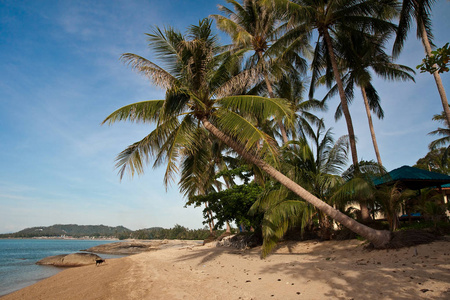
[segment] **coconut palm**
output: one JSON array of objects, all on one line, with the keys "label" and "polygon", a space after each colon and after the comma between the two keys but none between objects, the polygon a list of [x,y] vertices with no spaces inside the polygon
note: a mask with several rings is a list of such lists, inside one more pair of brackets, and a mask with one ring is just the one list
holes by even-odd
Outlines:
[{"label": "coconut palm", "polygon": [[[323,134],[323,127],[320,125],[312,140],[314,147],[309,146],[309,142],[305,138],[298,141],[291,141],[283,147],[282,155],[283,159],[282,170],[291,178],[306,188],[309,192],[325,201],[329,202],[334,191],[343,181],[340,175],[347,161],[348,143],[348,137],[344,136],[334,143],[330,129]],[[281,185],[275,184],[268,187],[263,196],[252,206],[251,213],[264,212],[262,225],[263,237],[262,257],[266,256],[273,248],[278,240],[285,234],[289,227],[300,225],[303,231],[313,218],[317,221],[320,232],[321,238],[326,239],[330,238],[332,223],[324,213],[316,209]]]},{"label": "coconut palm", "polygon": [[444,124],[444,126],[437,129],[429,133],[429,135],[436,135],[441,137],[433,141],[429,145],[430,153],[437,152],[440,157],[440,162],[441,168],[448,167],[448,160],[450,156],[450,127],[446,117],[445,110],[441,114],[437,114],[433,116],[433,121],[438,121]]},{"label": "coconut palm", "polygon": [[[233,5],[234,11],[224,6],[219,5],[219,10],[226,16],[215,14],[210,16],[216,20],[218,28],[230,35],[233,42],[233,47],[234,51],[244,51],[251,54],[248,58],[247,66],[261,65],[266,89],[270,98],[276,98],[273,89],[273,84],[274,78],[283,74],[286,68],[292,68],[292,61],[301,70],[306,71],[306,61],[298,55],[298,51],[304,51],[307,43],[302,44],[303,47],[296,47],[296,52],[292,51],[292,47],[287,49],[282,47],[277,41],[277,37],[285,26],[280,22],[280,18],[273,9],[260,5],[260,0],[244,0],[240,3],[234,0],[225,0],[229,3]],[[277,120],[278,125],[281,133],[283,144],[288,141],[285,125],[281,120]]]},{"label": "coconut palm", "polygon": [[[197,128],[198,134],[198,140],[193,143],[191,148],[186,148],[181,151],[180,159],[181,171],[179,183],[180,191],[189,199],[196,195],[206,195],[221,188],[222,183],[216,179],[216,173],[223,165],[223,160],[221,148],[218,141],[212,137],[210,135],[204,128]],[[207,221],[209,225],[211,234],[213,232],[213,228],[215,227],[212,213],[209,207],[210,203],[206,202],[204,203],[207,213]]]},{"label": "coconut palm", "polygon": [[[400,53],[402,49],[412,22],[414,18],[417,25],[417,36],[422,42],[424,46],[426,54],[431,57],[432,48],[434,45],[432,43],[433,38],[431,24],[431,8],[435,1],[436,0],[403,0],[399,20],[397,35],[394,43],[393,52],[394,57],[397,57]],[[450,125],[450,110],[445,90],[438,70],[436,70],[433,74],[441,100],[447,121]]]},{"label": "coconut palm", "polygon": [[429,135],[435,135],[440,136],[442,137],[433,141],[429,144],[429,148],[430,150],[434,150],[444,146],[446,146],[450,144],[450,127],[448,124],[445,113],[444,111],[439,114],[434,115],[432,120],[437,121],[438,121],[444,124],[444,127],[439,127],[435,130],[429,133]]},{"label": "coconut palm", "polygon": [[[267,5],[277,7],[285,11],[291,24],[297,24],[294,28],[286,33],[283,38],[287,40],[294,40],[297,36],[302,37],[308,32],[317,31],[318,35],[312,63],[312,82],[316,82],[325,66],[325,70],[331,70],[328,74],[332,74],[337,85],[343,114],[345,118],[349,137],[353,165],[358,169],[358,159],[355,134],[346,96],[335,52],[336,35],[340,32],[356,32],[361,31],[373,33],[394,31],[395,26],[384,19],[394,14],[395,1],[347,0],[297,0],[293,1],[283,0],[261,0]],[[364,221],[371,220],[366,203],[360,203]],[[311,84],[310,96],[312,99],[314,92],[314,84]]]},{"label": "coconut palm", "polygon": [[[340,32],[335,45],[340,57],[340,66],[347,71],[343,78],[346,86],[345,90],[349,104],[355,95],[353,91],[355,85],[360,88],[367,116],[373,144],[378,164],[382,167],[382,164],[372,120],[371,110],[376,114],[379,119],[383,118],[384,114],[380,104],[380,99],[375,88],[371,83],[372,79],[371,70],[377,75],[384,79],[391,80],[415,80],[411,74],[414,70],[406,66],[393,63],[392,58],[385,53],[384,46],[388,39],[389,34],[382,33],[373,35],[362,32],[356,32],[350,33]],[[343,112],[340,105],[335,115],[336,119],[340,118]],[[337,88],[333,88],[327,96],[333,95]]]},{"label": "coconut palm", "polygon": [[317,117],[313,112],[326,109],[325,102],[312,99],[305,100],[303,96],[305,88],[305,83],[300,74],[292,73],[283,75],[273,86],[274,94],[276,97],[286,99],[291,103],[291,107],[294,114],[293,116],[293,120],[295,128],[289,129],[291,128],[285,126],[287,129],[287,134],[291,136],[294,141],[302,138],[310,137],[315,138],[315,132],[312,126],[319,126],[323,128],[324,126],[323,120]]},{"label": "coconut palm", "polygon": [[385,247],[390,242],[390,233],[386,231],[378,231],[359,223],[343,214],[313,195],[289,178],[277,170],[279,154],[275,141],[242,116],[252,114],[259,118],[284,118],[289,121],[291,113],[288,103],[284,99],[233,95],[235,89],[249,84],[249,80],[259,74],[258,70],[248,70],[236,76],[230,76],[229,67],[233,67],[240,58],[233,54],[217,54],[218,48],[216,38],[211,31],[211,21],[205,18],[197,25],[189,26],[187,37],[172,28],[161,31],[158,27],[149,37],[150,44],[159,58],[165,62],[166,69],[140,56],[133,54],[125,54],[121,57],[136,70],[150,78],[152,82],[166,89],[165,99],[144,101],[128,105],[119,109],[106,118],[103,123],[113,123],[126,120],[134,122],[156,123],[156,128],[140,141],[129,146],[117,156],[117,165],[121,175],[128,170],[131,174],[143,172],[144,163],[151,157],[155,158],[154,167],[164,162],[167,164],[164,182],[168,183],[177,171],[180,153],[186,149],[196,149],[192,146],[198,139],[197,128],[203,127],[247,161],[254,165],[324,213],[344,226],[366,238],[378,247]]},{"label": "coconut palm", "polygon": [[[295,28],[285,34],[283,38],[295,40],[297,36],[303,37],[306,32],[310,32],[317,30],[318,35],[312,64],[313,72],[312,80],[316,83],[316,78],[320,77],[321,70],[324,65],[331,70],[338,87],[341,105],[346,122],[349,136],[352,155],[352,162],[356,167],[358,163],[358,157],[356,147],[356,141],[353,126],[343,85],[334,48],[334,37],[337,32],[351,32],[365,28],[369,28],[373,31],[386,31],[394,29],[393,24],[382,19],[380,17],[393,6],[395,1],[346,0],[296,0],[292,1],[284,0],[262,0],[266,5],[270,6],[274,5],[286,12],[289,19],[290,24],[296,24]],[[314,85],[311,85],[310,97],[314,92]]]}]

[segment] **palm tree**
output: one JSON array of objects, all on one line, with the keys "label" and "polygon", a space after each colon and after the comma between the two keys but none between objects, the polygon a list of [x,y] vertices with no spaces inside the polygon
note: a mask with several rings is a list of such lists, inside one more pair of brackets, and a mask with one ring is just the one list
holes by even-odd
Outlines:
[{"label": "palm tree", "polygon": [[[180,159],[181,161],[181,174],[179,182],[180,190],[188,199],[196,195],[206,195],[211,192],[215,192],[215,188],[220,190],[222,182],[216,180],[215,176],[219,168],[223,165],[221,148],[217,140],[210,136],[208,132],[203,128],[197,128],[198,133],[196,133],[198,139],[193,143],[191,148],[186,148],[181,151]],[[209,224],[211,235],[215,226],[213,216],[209,206],[210,203],[206,202],[204,203],[207,213],[207,222]]]},{"label": "palm tree", "polygon": [[450,154],[450,127],[445,114],[445,111],[442,111],[441,114],[437,114],[433,116],[433,121],[438,121],[444,124],[444,127],[439,127],[435,130],[429,133],[429,135],[436,135],[441,137],[431,142],[428,147],[429,147],[430,151],[438,152],[441,158],[440,161],[441,168],[448,167],[448,161]]},{"label": "palm tree", "polygon": [[[403,0],[399,20],[397,35],[394,43],[393,52],[394,57],[397,57],[400,53],[403,47],[404,42],[406,39],[413,18],[417,24],[417,36],[422,42],[424,46],[426,54],[431,57],[432,53],[432,42],[433,36],[431,30],[431,18],[430,20],[431,7],[436,0]],[[445,90],[438,70],[436,70],[433,74],[441,100],[447,121],[450,125],[450,110]]]},{"label": "palm tree", "polygon": [[[335,142],[330,129],[323,134],[323,127],[319,126],[312,140],[314,148],[309,145],[309,141],[303,138],[298,141],[291,141],[283,147],[282,155],[283,159],[282,169],[286,174],[304,187],[315,196],[329,203],[333,192],[343,181],[339,175],[342,171],[347,161],[348,145],[348,136],[342,137]],[[252,206],[251,213],[264,212],[263,225],[263,242],[262,257],[266,256],[273,248],[278,240],[285,234],[288,228],[300,224],[303,231],[313,218],[318,222],[321,238],[326,239],[330,237],[332,223],[324,213],[314,208],[296,195],[278,184],[270,185],[264,195]]]},{"label": "palm tree", "polygon": [[390,231],[396,231],[399,227],[398,215],[405,200],[413,197],[416,193],[410,190],[399,187],[397,183],[392,186],[375,186],[373,179],[387,172],[380,172],[379,166],[373,162],[361,162],[361,168],[359,173],[355,173],[351,168],[342,175],[347,182],[339,188],[331,198],[340,205],[347,205],[364,199],[373,203],[372,207],[375,214],[375,210],[382,212],[388,222]]},{"label": "palm tree", "polygon": [[[310,32],[317,30],[318,36],[312,64],[313,72],[312,79],[314,83],[319,76],[323,65],[332,70],[333,75],[337,84],[343,113],[346,121],[350,142],[350,146],[352,154],[352,162],[356,167],[358,164],[358,157],[356,147],[356,141],[351,116],[349,111],[343,83],[340,75],[334,47],[334,36],[339,32],[352,32],[367,28],[378,32],[393,30],[393,24],[382,19],[380,17],[393,6],[395,1],[348,0],[297,0],[293,1],[283,0],[261,0],[268,6],[274,5],[286,12],[289,19],[290,24],[297,24],[296,27],[285,34],[284,38],[295,40],[297,36],[303,37],[306,32]],[[314,92],[314,85],[311,85],[310,98]]]},{"label": "palm tree", "polygon": [[313,99],[305,100],[303,96],[305,88],[305,83],[300,74],[292,73],[283,75],[273,86],[274,93],[276,97],[285,99],[291,103],[291,108],[294,114],[292,117],[295,128],[286,127],[288,135],[292,136],[293,140],[309,137],[315,137],[315,132],[312,126],[319,126],[323,128],[324,126],[323,120],[317,117],[312,111],[321,110],[326,108],[324,101],[320,101]]},{"label": "palm tree", "polygon": [[[372,120],[371,110],[380,118],[384,118],[384,114],[380,104],[380,99],[375,88],[371,83],[372,77],[370,71],[371,69],[377,75],[388,80],[414,80],[413,76],[409,73],[415,73],[414,70],[406,66],[393,63],[392,58],[385,53],[384,49],[384,45],[389,37],[389,34],[382,33],[373,35],[360,32],[354,32],[350,34],[344,33],[339,33],[336,45],[340,58],[340,66],[347,71],[343,78],[346,86],[345,90],[349,104],[354,96],[353,90],[355,85],[359,86],[363,98],[374,148],[378,164],[382,167],[382,164]],[[342,114],[341,106],[339,106],[335,116],[338,120]],[[332,95],[336,89],[332,89],[328,96]]]},{"label": "palm tree", "polygon": [[185,148],[190,149],[197,139],[196,132],[198,127],[203,127],[228,146],[244,159],[254,165],[324,213],[351,230],[371,241],[377,247],[385,247],[389,242],[391,237],[389,232],[375,230],[353,220],[310,193],[276,169],[279,156],[275,141],[239,114],[254,115],[258,118],[265,119],[276,117],[282,117],[289,121],[291,113],[288,103],[284,100],[276,98],[265,98],[257,96],[233,96],[233,90],[249,84],[249,79],[254,78],[254,74],[251,69],[231,78],[228,68],[240,59],[229,53],[217,55],[218,47],[215,36],[211,33],[211,21],[205,18],[197,25],[189,26],[187,37],[172,28],[162,31],[157,27],[152,34],[148,34],[150,43],[159,58],[165,62],[167,70],[140,56],[133,54],[125,54],[121,57],[138,71],[149,77],[152,82],[166,89],[165,99],[144,101],[128,105],[117,110],[105,119],[103,123],[112,123],[125,120],[136,122],[156,123],[156,127],[149,135],[128,147],[118,155],[117,163],[121,176],[127,169],[131,174],[143,172],[143,164],[150,156],[155,158],[154,166],[167,162],[165,181],[166,185],[176,172],[179,155]]},{"label": "palm tree", "polygon": [[[270,98],[276,98],[273,89],[273,74],[280,74],[284,73],[283,69],[292,67],[292,61],[295,61],[296,66],[306,71],[306,61],[290,49],[286,49],[277,43],[277,37],[286,25],[280,23],[280,19],[271,8],[260,5],[260,0],[243,0],[242,4],[234,0],[225,0],[234,6],[234,11],[222,5],[218,5],[219,9],[226,16],[214,14],[210,16],[216,20],[218,28],[230,35],[233,42],[233,47],[234,51],[252,52],[253,53],[248,59],[248,66],[253,66],[258,63],[261,66],[266,88]],[[283,143],[287,143],[288,139],[285,127],[281,120],[277,120],[278,125],[281,133]],[[305,49],[299,47],[300,51]],[[306,42],[302,45],[306,46]]]},{"label": "palm tree", "polygon": [[[293,1],[283,0],[261,0],[268,6],[274,5],[284,10],[287,14],[292,24],[297,24],[295,28],[291,30],[284,35],[284,39],[295,39],[296,36],[304,37],[305,32],[311,32],[317,29],[318,35],[312,65],[313,73],[312,78],[312,82],[316,82],[319,77],[324,66],[331,70],[337,85],[343,114],[345,118],[350,141],[350,145],[353,164],[358,171],[358,159],[355,134],[346,96],[335,52],[335,36],[340,32],[346,32],[348,33],[362,31],[369,32],[386,32],[393,31],[395,26],[391,23],[383,19],[387,16],[392,17],[394,9],[395,1],[349,0],[297,0]],[[366,204],[362,201],[361,208],[364,221],[370,220],[369,212]],[[312,99],[314,92],[314,84],[311,84],[310,96]]]},{"label": "palm tree", "polygon": [[439,114],[434,115],[432,120],[437,121],[438,121],[444,124],[444,128],[440,127],[439,128],[429,133],[429,135],[437,135],[442,137],[433,141],[429,144],[429,148],[430,150],[434,150],[439,148],[450,144],[450,127],[448,122],[447,121],[446,116],[444,111]]}]

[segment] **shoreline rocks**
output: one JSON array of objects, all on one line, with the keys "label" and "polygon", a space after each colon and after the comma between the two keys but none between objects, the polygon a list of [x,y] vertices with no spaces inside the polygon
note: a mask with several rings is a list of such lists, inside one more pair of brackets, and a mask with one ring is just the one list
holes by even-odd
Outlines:
[{"label": "shoreline rocks", "polygon": [[121,255],[127,255],[136,254],[144,252],[158,250],[160,245],[165,244],[162,242],[155,243],[145,242],[136,242],[121,242],[104,244],[92,247],[82,251],[98,253],[104,254]]},{"label": "shoreline rocks", "polygon": [[134,240],[126,241],[104,244],[93,247],[82,251],[105,254],[118,255],[129,255],[169,248],[177,248],[197,246],[201,246],[201,241],[181,240],[140,240],[138,241]]},{"label": "shoreline rocks", "polygon": [[66,254],[47,257],[36,262],[37,265],[50,265],[58,267],[76,267],[90,265],[95,264],[97,260],[102,259],[101,257],[95,254],[91,253],[73,253],[71,254]]}]

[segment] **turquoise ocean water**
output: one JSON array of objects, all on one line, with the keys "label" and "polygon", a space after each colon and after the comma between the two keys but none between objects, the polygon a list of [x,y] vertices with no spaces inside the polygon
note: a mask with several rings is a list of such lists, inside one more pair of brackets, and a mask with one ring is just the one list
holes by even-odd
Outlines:
[{"label": "turquoise ocean water", "polygon": [[[32,284],[38,281],[56,274],[64,269],[51,266],[42,266],[34,264],[39,260],[49,256],[74,253],[97,245],[115,242],[110,240],[75,240],[53,239],[0,239],[0,296],[10,293]],[[103,258],[117,258],[118,256],[99,254]]]}]

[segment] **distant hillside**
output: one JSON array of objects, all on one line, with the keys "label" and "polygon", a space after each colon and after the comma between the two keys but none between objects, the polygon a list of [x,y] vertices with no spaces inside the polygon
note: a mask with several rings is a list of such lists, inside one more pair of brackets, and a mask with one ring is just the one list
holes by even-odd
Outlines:
[{"label": "distant hillside", "polygon": [[[199,229],[190,229],[177,224],[172,228],[167,229],[160,227],[147,228],[134,231],[131,230],[122,226],[113,227],[102,225],[80,225],[72,224],[64,225],[58,224],[46,227],[42,226],[38,227],[27,228],[15,233],[7,234],[0,234],[0,238],[22,238],[45,237],[59,237],[64,236],[78,238],[89,236],[90,237],[110,237],[117,238],[121,240],[130,238],[137,239],[171,239],[194,240],[202,240],[210,236],[210,232],[207,228]],[[214,232],[218,236],[223,233],[223,230],[218,230]]]},{"label": "distant hillside", "polygon": [[37,227],[27,228],[15,233],[10,234],[6,234],[0,235],[0,237],[26,238],[27,237],[40,237],[45,236],[54,237],[63,236],[82,237],[86,236],[95,237],[117,237],[125,235],[129,235],[132,231],[122,226],[113,227],[102,225],[81,225],[71,224],[65,225],[57,224],[52,226],[44,227]]}]

